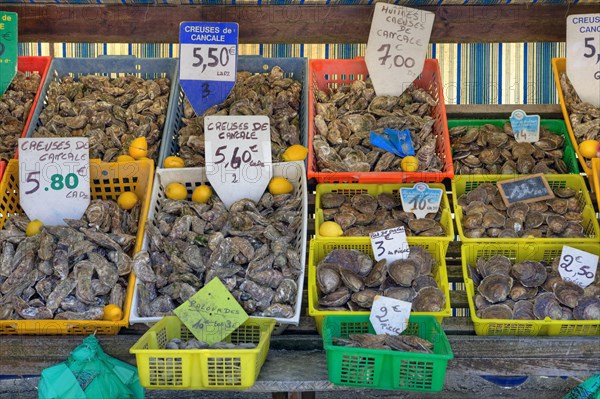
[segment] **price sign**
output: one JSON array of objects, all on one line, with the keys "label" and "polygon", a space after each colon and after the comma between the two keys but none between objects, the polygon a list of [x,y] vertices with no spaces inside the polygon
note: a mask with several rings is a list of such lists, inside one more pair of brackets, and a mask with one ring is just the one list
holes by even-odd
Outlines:
[{"label": "price sign", "polygon": [[87,138],[75,137],[77,138],[20,138],[18,142],[19,148],[20,204],[30,219],[38,219],[46,225],[65,225],[64,219],[80,219],[90,203],[89,154],[89,143]]},{"label": "price sign", "polygon": [[198,340],[203,341],[210,345],[221,341],[229,335],[249,318],[244,310],[219,279],[215,277],[199,291],[195,294],[187,301],[174,310],[175,315],[180,319]]},{"label": "price sign", "polygon": [[539,139],[540,119],[540,115],[527,115],[523,110],[517,109],[512,112],[510,119],[511,126],[514,133],[515,139],[518,142],[537,142]]},{"label": "price sign", "polygon": [[550,199],[555,197],[553,192],[543,174],[536,174],[514,179],[503,180],[496,183],[500,194],[506,206],[519,202],[527,203]]},{"label": "price sign", "polygon": [[13,79],[17,71],[18,61],[18,50],[17,46],[18,38],[18,17],[16,13],[10,12],[0,12],[0,96],[3,95]]},{"label": "price sign", "polygon": [[248,198],[258,202],[271,178],[271,151],[270,122],[268,116],[228,116],[212,115],[204,118],[206,169],[207,177],[227,208],[240,199]]},{"label": "price sign", "polygon": [[387,297],[377,295],[374,299],[369,319],[377,335],[378,334],[399,335],[407,328],[412,305],[411,303]]},{"label": "price sign", "polygon": [[237,65],[238,23],[181,22],[180,27],[180,83],[183,90],[197,115],[202,115],[207,109],[224,101],[235,84]]},{"label": "price sign", "polygon": [[393,228],[376,232],[370,233],[371,244],[375,260],[378,261],[384,259],[390,262],[400,259],[406,259],[410,253],[410,249],[408,244],[404,227],[400,226],[400,227]]},{"label": "price sign", "polygon": [[376,3],[365,55],[365,61],[377,95],[384,95],[397,96],[406,90],[422,71],[426,55],[435,16],[435,13],[380,2]]},{"label": "price sign", "polygon": [[598,27],[600,26],[600,13],[596,14],[590,14],[568,15],[567,20],[566,45],[566,69],[567,75],[580,98],[585,102],[588,102],[597,107],[600,107],[600,31]]},{"label": "price sign", "polygon": [[443,193],[443,189],[432,189],[425,183],[417,183],[411,188],[400,188],[400,195],[403,208],[406,212],[412,213],[418,218],[423,218],[430,213],[437,213],[440,205]]},{"label": "price sign", "polygon": [[562,251],[559,264],[559,272],[563,280],[575,283],[584,288],[591,284],[594,281],[598,263],[599,256],[571,247],[564,245]]}]

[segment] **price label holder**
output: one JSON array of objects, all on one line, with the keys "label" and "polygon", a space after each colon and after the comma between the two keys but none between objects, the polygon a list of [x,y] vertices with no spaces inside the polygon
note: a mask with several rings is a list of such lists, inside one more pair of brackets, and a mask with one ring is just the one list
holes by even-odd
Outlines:
[{"label": "price label holder", "polygon": [[235,299],[219,279],[215,277],[200,290],[184,303],[174,310],[175,315],[180,319],[198,340],[203,341],[210,345],[221,341],[246,321],[249,317],[241,306]]},{"label": "price label holder", "polygon": [[411,188],[400,188],[400,196],[403,209],[407,212],[413,213],[418,219],[423,218],[430,213],[437,213],[440,205],[443,193],[443,189],[432,189],[425,183],[417,183]]},{"label": "price label holder", "polygon": [[89,153],[89,143],[88,138],[75,137],[77,138],[18,138],[19,152],[20,204],[31,220],[38,219],[46,225],[65,225],[64,219],[81,219],[90,202]]},{"label": "price label holder", "polygon": [[510,119],[511,126],[514,133],[515,140],[518,142],[527,142],[531,143],[539,141],[540,117],[539,115],[528,115],[522,110],[518,109],[513,111],[509,119]]},{"label": "price label holder", "polygon": [[258,202],[262,196],[270,180],[272,172],[270,122],[268,116],[225,116],[212,115],[204,117],[206,169],[207,176],[211,184],[227,208],[240,199],[247,198]]},{"label": "price label holder", "polygon": [[17,45],[18,41],[18,17],[17,13],[9,12],[0,12],[0,96],[3,95],[12,81],[17,71],[18,63],[18,49]]},{"label": "price label holder", "polygon": [[399,335],[407,328],[409,320],[412,303],[383,296],[377,295],[374,299],[369,319],[377,335],[378,334]]},{"label": "price label holder", "polygon": [[587,287],[594,281],[597,270],[599,256],[565,245],[562,250],[559,265],[559,272],[563,280],[575,283],[583,288]]},{"label": "price label holder", "polygon": [[553,192],[543,174],[535,174],[520,178],[497,181],[497,187],[504,202],[507,207],[515,203],[520,202],[527,203],[550,199],[555,197]]},{"label": "price label holder", "polygon": [[378,261],[384,259],[390,262],[400,259],[406,259],[410,252],[410,250],[404,227],[401,226],[385,230],[370,233],[371,244],[375,260]]},{"label": "price label holder", "polygon": [[418,76],[422,72],[435,17],[435,13],[381,2],[376,3],[365,55],[365,61],[377,95],[400,96]]},{"label": "price label holder", "polygon": [[201,22],[181,22],[180,27],[180,83],[183,90],[197,115],[203,115],[207,109],[224,101],[234,86],[237,72],[237,52],[239,28],[237,23]]},{"label": "price label holder", "polygon": [[567,27],[566,34],[566,72],[575,90],[582,101],[590,103],[596,107],[600,107],[600,32],[597,27],[600,26],[600,13],[588,14],[568,15],[566,23]]}]

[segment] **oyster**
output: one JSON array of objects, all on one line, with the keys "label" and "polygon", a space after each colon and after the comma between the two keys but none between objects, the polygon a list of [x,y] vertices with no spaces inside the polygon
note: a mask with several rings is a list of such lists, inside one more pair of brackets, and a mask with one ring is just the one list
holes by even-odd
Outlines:
[{"label": "oyster", "polygon": [[567,306],[572,309],[576,307],[579,301],[584,295],[584,290],[578,285],[574,283],[561,280],[554,285],[553,291],[556,298],[560,303]]},{"label": "oyster", "polygon": [[493,304],[478,311],[477,314],[478,317],[484,319],[513,319],[513,310],[508,306],[504,304]]},{"label": "oyster", "polygon": [[505,301],[509,294],[513,284],[513,279],[507,276],[498,274],[494,274],[484,278],[476,290],[491,303],[497,303]]},{"label": "oyster", "polygon": [[511,275],[520,282],[523,286],[528,287],[537,287],[543,284],[547,277],[546,269],[543,264],[539,262],[531,261],[523,261],[513,265],[511,269]]},{"label": "oyster", "polygon": [[429,286],[422,289],[418,291],[416,296],[413,301],[412,309],[416,312],[440,312],[443,310],[446,303],[446,299],[444,293],[438,288]]},{"label": "oyster", "polygon": [[546,292],[537,296],[534,302],[534,314],[537,319],[544,319],[547,317],[554,320],[561,320],[562,318],[563,312],[561,307],[555,296],[552,293]]}]

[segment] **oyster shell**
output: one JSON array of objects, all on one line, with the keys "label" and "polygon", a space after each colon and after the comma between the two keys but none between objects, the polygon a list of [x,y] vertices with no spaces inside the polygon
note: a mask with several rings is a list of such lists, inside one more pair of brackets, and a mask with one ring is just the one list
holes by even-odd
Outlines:
[{"label": "oyster shell", "polygon": [[477,291],[491,303],[497,303],[505,301],[509,294],[513,284],[513,279],[509,276],[497,274],[493,274],[486,277],[482,280],[480,285],[477,287]]}]

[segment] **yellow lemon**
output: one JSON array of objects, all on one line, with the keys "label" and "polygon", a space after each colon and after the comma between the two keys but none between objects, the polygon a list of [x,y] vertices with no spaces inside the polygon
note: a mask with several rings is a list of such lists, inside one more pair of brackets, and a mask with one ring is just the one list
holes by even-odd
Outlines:
[{"label": "yellow lemon", "polygon": [[164,163],[164,168],[181,168],[185,167],[185,164],[183,159],[177,156],[169,156],[165,158]]},{"label": "yellow lemon", "polygon": [[38,234],[43,226],[43,224],[40,220],[36,219],[29,222],[26,228],[26,236],[33,236]]},{"label": "yellow lemon", "polygon": [[119,155],[116,161],[119,162],[131,162],[136,160],[131,156],[129,155]]},{"label": "yellow lemon", "polygon": [[402,171],[409,172],[414,172],[418,170],[419,163],[417,158],[413,156],[407,156],[402,159],[401,163],[401,167]]},{"label": "yellow lemon", "polygon": [[143,136],[135,139],[131,141],[128,151],[129,155],[135,159],[139,159],[148,156],[148,146],[146,138]]},{"label": "yellow lemon", "polygon": [[199,186],[193,191],[192,196],[192,200],[193,202],[202,203],[207,203],[210,198],[212,195],[212,190],[209,186],[205,185],[200,185],[202,186]]},{"label": "yellow lemon", "polygon": [[109,304],[105,306],[104,305],[103,311],[104,311],[103,315],[103,319],[109,321],[118,321],[122,319],[123,313],[120,307],[114,304]]},{"label": "yellow lemon", "polygon": [[296,144],[287,148],[282,155],[282,159],[285,161],[300,161],[305,159],[308,153],[308,149],[300,144]]},{"label": "yellow lemon", "polygon": [[330,237],[336,237],[341,236],[343,235],[343,231],[341,227],[338,223],[331,221],[325,221],[320,225],[319,229],[319,233],[321,236]]},{"label": "yellow lemon", "polygon": [[271,179],[268,185],[268,191],[273,195],[286,194],[292,192],[294,188],[292,184],[286,178],[282,177],[275,177]]},{"label": "yellow lemon", "polygon": [[585,140],[579,144],[579,150],[582,156],[586,158],[592,158],[597,157],[599,150],[600,150],[599,143],[597,140]]},{"label": "yellow lemon", "polygon": [[129,210],[131,209],[137,204],[138,200],[138,196],[133,192],[125,192],[118,196],[117,203],[120,209]]},{"label": "yellow lemon", "polygon": [[187,190],[186,188],[183,184],[179,183],[171,183],[166,186],[165,190],[165,194],[168,199],[177,200],[185,200],[187,197]]}]

